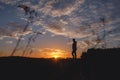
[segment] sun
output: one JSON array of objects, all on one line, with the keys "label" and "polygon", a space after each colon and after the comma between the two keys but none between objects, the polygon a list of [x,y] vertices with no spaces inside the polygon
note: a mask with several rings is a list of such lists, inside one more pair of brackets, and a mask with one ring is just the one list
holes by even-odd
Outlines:
[{"label": "sun", "polygon": [[55,58],[56,59],[60,57],[61,55],[60,54],[62,53],[58,52],[51,52],[51,57]]},{"label": "sun", "polygon": [[57,55],[52,56],[56,59],[60,57]]},{"label": "sun", "polygon": [[66,58],[66,54],[65,56],[66,52],[64,50],[58,49],[48,49],[44,52],[46,52],[46,57],[48,58],[52,58],[57,59]]},{"label": "sun", "polygon": [[52,57],[56,59],[60,57],[60,55],[55,53],[56,54],[52,54],[51,58]]}]

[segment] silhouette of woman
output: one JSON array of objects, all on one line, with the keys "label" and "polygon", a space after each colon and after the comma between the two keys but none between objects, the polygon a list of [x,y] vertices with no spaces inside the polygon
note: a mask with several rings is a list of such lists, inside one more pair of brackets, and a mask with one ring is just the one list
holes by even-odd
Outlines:
[{"label": "silhouette of woman", "polygon": [[75,60],[77,56],[76,56],[77,44],[77,40],[76,42],[74,38],[73,38],[72,51],[73,60],[74,58]]}]

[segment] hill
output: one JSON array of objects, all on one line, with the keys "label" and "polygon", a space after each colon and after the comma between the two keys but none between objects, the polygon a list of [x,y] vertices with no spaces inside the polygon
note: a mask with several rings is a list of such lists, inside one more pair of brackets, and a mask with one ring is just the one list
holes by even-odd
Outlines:
[{"label": "hill", "polygon": [[36,80],[36,79],[41,80],[119,80],[120,78],[119,79],[120,65],[119,67],[120,61],[120,49],[91,49],[87,51],[89,52],[83,54],[81,59],[74,60],[70,59],[44,59],[34,58],[16,57],[1,57],[0,60],[0,79],[5,80],[8,78],[11,80],[16,80],[20,79],[23,80],[27,79],[27,80],[31,79]]},{"label": "hill", "polygon": [[[8,78],[8,75],[10,80],[15,80],[19,79],[23,80],[26,79],[30,79],[37,80],[35,79],[44,80],[74,80],[73,78],[77,76],[79,80],[80,69],[81,69],[80,63],[81,64],[79,59],[75,61],[74,61],[71,59],[43,59],[34,58],[12,57],[2,57],[4,58],[0,58],[0,74],[3,78]],[[3,79],[5,80],[7,79]]]}]

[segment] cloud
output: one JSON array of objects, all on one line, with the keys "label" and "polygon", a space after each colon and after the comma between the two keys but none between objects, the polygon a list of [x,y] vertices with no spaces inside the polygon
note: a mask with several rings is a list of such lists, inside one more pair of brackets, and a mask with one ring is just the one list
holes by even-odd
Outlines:
[{"label": "cloud", "polygon": [[52,1],[47,1],[41,9],[38,10],[42,12],[46,15],[50,15],[54,17],[60,17],[65,15],[69,15],[79,6],[81,5],[79,4],[82,4],[84,0],[50,0]]},{"label": "cloud", "polygon": [[[82,49],[83,51],[84,49],[86,52],[86,48],[91,48],[98,44],[98,42],[100,42],[98,46],[101,48],[104,42],[104,36],[103,38],[104,33],[104,29],[105,27],[105,31],[107,40],[107,44],[109,44],[113,41],[117,41],[116,44],[112,45],[111,44],[111,47],[116,46],[117,46],[117,44],[119,41],[118,35],[116,34],[120,33],[119,30],[120,32],[119,24],[118,26],[119,19],[115,19],[111,20],[106,20],[105,25],[104,27],[103,23],[99,20],[96,22],[94,22],[90,24],[85,24],[81,25],[80,23],[81,26],[76,25],[75,26],[73,21],[72,26],[70,24],[68,27],[68,24],[65,24],[61,22],[49,22],[52,24],[49,24],[44,28],[48,31],[55,34],[56,35],[60,35],[71,38],[75,38],[80,39],[80,41],[82,40],[83,42],[80,42],[80,45],[84,45],[82,47],[80,46]],[[110,35],[114,35],[114,36],[112,39]],[[78,19],[76,20],[79,21],[79,19],[81,20],[81,18]],[[100,39],[97,38],[99,37]],[[106,46],[109,47],[110,47],[110,46]]]},{"label": "cloud", "polygon": [[12,41],[6,41],[7,44],[12,44],[14,42]]},{"label": "cloud", "polygon": [[63,35],[64,36],[74,38],[72,37],[77,38],[81,38],[88,37],[94,35],[92,33],[92,29],[88,29],[88,26],[84,26],[76,27],[68,26],[63,23],[59,22],[55,23],[57,22],[53,22],[53,24],[51,21],[51,23],[46,26],[45,25],[46,30],[53,33],[57,35]]},{"label": "cloud", "polygon": [[[77,6],[78,4],[76,2],[64,4],[64,0],[63,2],[61,1],[63,4],[59,5],[58,6],[57,8],[53,8],[52,4],[51,3],[51,8],[50,10],[52,13],[48,20],[47,20],[48,22],[47,22],[45,22],[45,26],[47,23],[47,28],[45,27],[47,31],[54,33],[56,35],[61,35],[67,37],[73,38],[77,38],[84,41],[85,45],[86,43],[90,48],[95,46],[96,45],[98,41],[100,41],[99,47],[100,46],[102,46],[104,42],[104,36],[103,38],[104,33],[104,29],[105,27],[105,32],[108,40],[107,41],[108,45],[109,44],[113,41],[117,41],[115,39],[119,40],[118,37],[119,36],[114,36],[114,38],[110,39],[112,38],[108,35],[116,35],[116,32],[120,32],[119,26],[120,18],[118,13],[119,11],[119,6],[115,6],[116,2],[110,1],[111,2],[105,1],[104,0],[104,5],[102,1],[98,1],[92,0],[94,1],[89,0],[89,1],[87,0],[83,3],[82,1],[81,5]],[[102,21],[99,19],[104,17],[105,19],[105,26],[104,26]],[[98,35],[101,40],[96,39],[98,38],[98,37]],[[112,45],[114,46],[111,45],[111,47],[115,46],[116,44]],[[68,12],[67,14],[67,8],[70,13]],[[49,22],[52,20],[54,22]],[[72,8],[72,7],[74,7],[73,11]],[[74,6],[75,4],[76,6],[75,8]],[[71,6],[72,3],[73,6]],[[50,13],[51,12],[47,13],[50,14]],[[63,11],[65,10],[66,12]],[[55,2],[54,4],[56,4]],[[64,15],[64,19],[63,17]],[[57,25],[56,23],[57,21]],[[88,43],[89,41],[89,45]],[[114,11],[116,12],[113,12]],[[50,23],[52,24],[49,24]],[[111,33],[112,32],[114,33]],[[109,40],[111,41],[108,41]],[[117,42],[118,44],[118,41]]]},{"label": "cloud", "polygon": [[3,27],[5,28],[1,27],[0,30],[0,37],[1,39],[5,37],[16,37],[20,34],[21,34],[25,35],[31,33],[32,29],[31,27],[28,27],[24,33],[23,30],[25,26],[26,25],[16,22],[12,22],[7,25]]},{"label": "cloud", "polygon": [[[43,27],[42,28],[49,32],[54,34],[55,35],[61,35],[65,37],[74,38],[76,38],[80,40],[81,45],[84,45],[84,47],[92,47],[96,45],[99,40],[97,40],[98,36],[101,40],[102,38],[100,45],[99,43],[100,47],[103,43],[104,28],[105,28],[107,39],[107,43],[113,43],[113,41],[117,43],[113,44],[116,45],[119,41],[119,34],[120,30],[119,25],[120,21],[120,17],[119,13],[120,13],[119,7],[120,9],[119,0],[114,1],[110,0],[111,1],[91,0],[38,0],[37,3],[33,3],[34,1],[33,2],[28,0],[29,1],[27,1],[20,2],[29,6],[37,11],[39,16],[37,18],[33,23],[34,26],[38,26],[39,28]],[[9,27],[1,28],[0,34],[1,38],[3,36],[17,36],[17,33],[21,33],[23,26],[23,24],[21,28],[18,24],[15,23],[11,23],[13,24],[9,24]],[[8,4],[12,4],[13,1],[13,4],[19,3],[20,0],[0,0],[0,2],[2,2]],[[103,23],[100,19],[100,18],[104,18],[105,20],[105,25],[103,25]],[[30,30],[28,30],[25,34],[29,33],[32,29]],[[113,47],[112,44],[111,47]],[[13,26],[18,26],[16,27]]]},{"label": "cloud", "polygon": [[64,34],[65,30],[65,26],[60,24],[61,23],[51,23],[53,22],[49,23],[46,27],[45,25],[46,30],[47,30],[53,33],[58,34]]},{"label": "cloud", "polygon": [[7,4],[12,4],[12,5],[17,3],[18,2],[22,0],[0,0],[0,2]]},{"label": "cloud", "polygon": [[49,58],[54,58],[56,56],[63,58],[70,57],[70,55],[65,51],[60,49],[46,48],[42,48],[44,49],[39,49],[35,50],[34,54],[29,55],[31,56],[34,57],[32,56],[36,57]]},{"label": "cloud", "polygon": [[[60,2],[56,3],[57,5],[58,3],[61,4],[57,6],[59,7],[54,9],[54,7],[51,13],[52,16],[57,17],[58,16],[59,17],[65,15],[70,15],[82,2],[83,4],[83,0],[78,0],[80,1],[76,0],[72,1],[74,0],[69,0],[71,1],[67,4],[66,5],[67,1],[60,0]],[[70,2],[71,2],[71,3],[70,4]],[[62,7],[63,6],[65,7]]]}]

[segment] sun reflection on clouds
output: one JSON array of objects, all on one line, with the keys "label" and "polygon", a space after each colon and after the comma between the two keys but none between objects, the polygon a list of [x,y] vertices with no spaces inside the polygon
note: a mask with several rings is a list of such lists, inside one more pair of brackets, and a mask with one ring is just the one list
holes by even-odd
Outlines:
[{"label": "sun reflection on clouds", "polygon": [[58,49],[50,53],[50,56],[54,58],[56,58],[63,57],[63,53],[62,52],[64,51],[60,50],[58,50]]},{"label": "sun reflection on clouds", "polygon": [[32,57],[34,54],[35,57],[42,58],[56,58],[54,59],[59,58],[65,58],[70,57],[70,54],[66,51],[59,49],[45,48],[43,49],[39,49],[37,53],[33,54]]}]

